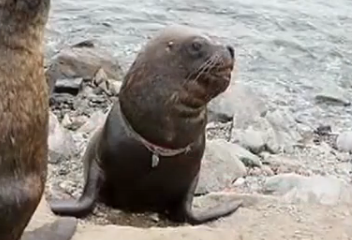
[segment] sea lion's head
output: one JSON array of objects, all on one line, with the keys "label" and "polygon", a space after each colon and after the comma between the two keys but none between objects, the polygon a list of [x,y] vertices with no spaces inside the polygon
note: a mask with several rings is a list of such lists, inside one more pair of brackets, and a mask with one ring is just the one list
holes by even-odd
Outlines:
[{"label": "sea lion's head", "polygon": [[162,29],[158,34],[148,41],[144,48],[140,51],[126,74],[119,93],[119,100],[122,111],[125,117],[138,133],[147,138],[153,143],[174,148],[196,141],[203,132],[207,121],[206,108],[208,102],[227,89],[230,83],[232,71],[234,67],[235,59],[234,49],[230,46],[218,42],[197,30],[190,27],[174,25]]},{"label": "sea lion's head", "polygon": [[[165,28],[159,32],[156,36],[149,40],[145,47],[138,55],[126,76],[122,92],[131,88],[135,90],[139,87],[146,89],[148,85],[154,85],[153,94],[160,95],[159,101],[162,101],[162,97],[167,97],[177,100],[184,98],[188,99],[192,97],[196,105],[204,105],[212,99],[227,89],[231,80],[231,74],[234,67],[235,59],[235,52],[233,47],[228,45],[223,44],[193,28],[185,26],[173,25]],[[139,90],[143,93],[143,89]]]},{"label": "sea lion's head", "polygon": [[42,42],[44,31],[43,31],[48,20],[50,8],[50,0],[0,0],[0,38],[9,44],[15,49],[26,49],[27,52],[39,46],[36,42]]},{"label": "sea lion's head", "polygon": [[49,12],[50,8],[50,0],[0,0],[0,10],[1,16],[0,16],[2,27],[12,28],[21,26],[25,27],[21,30],[25,30],[31,26],[36,25],[45,25],[48,19]]},{"label": "sea lion's head", "polygon": [[[171,75],[177,72],[178,80],[190,94],[194,94],[207,102],[221,93],[226,90],[230,83],[231,79],[231,73],[234,67],[235,59],[235,51],[233,47],[228,45],[223,44],[193,28],[182,26],[172,26],[164,29],[155,40],[162,42],[165,53],[165,63],[170,62],[174,71]],[[155,52],[158,57],[163,55]],[[159,52],[163,51],[160,48]]]}]

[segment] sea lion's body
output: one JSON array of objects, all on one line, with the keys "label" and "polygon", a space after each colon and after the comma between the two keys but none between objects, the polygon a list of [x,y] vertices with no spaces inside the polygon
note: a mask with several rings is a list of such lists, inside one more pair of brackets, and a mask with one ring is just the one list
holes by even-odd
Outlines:
[{"label": "sea lion's body", "polygon": [[50,6],[50,0],[1,0],[0,5],[0,217],[1,221],[0,228],[0,240],[69,240],[73,235],[77,222],[71,218],[64,218],[51,225],[47,225],[27,234],[23,234],[25,228],[29,222],[41,199],[45,186],[47,167],[48,107],[47,87],[45,82],[43,70],[43,55],[42,48],[44,29],[47,19]]},{"label": "sea lion's body", "polygon": [[84,156],[86,177],[86,182],[82,196],[78,201],[58,200],[51,202],[52,209],[56,214],[76,216],[83,216],[91,211],[95,201],[99,199],[111,207],[132,211],[152,211],[165,213],[173,220],[197,224],[212,220],[232,213],[240,206],[240,202],[231,202],[199,214],[194,214],[191,208],[205,146],[206,104],[228,87],[234,62],[234,53],[231,47],[216,44],[189,28],[172,26],[165,29],[156,37],[148,42],[145,48],[138,55],[126,76],[119,94],[119,99],[113,106],[103,127],[96,132],[90,141]]},{"label": "sea lion's body", "polygon": [[[100,158],[105,161],[98,162],[100,168],[104,169],[104,181],[101,190],[102,201],[113,207],[135,211],[141,211],[145,210],[160,211],[169,210],[178,206],[180,201],[186,194],[190,187],[190,184],[197,175],[200,166],[199,163],[203,154],[205,142],[204,135],[199,136],[199,139],[194,143],[189,151],[172,157],[160,157],[158,165],[154,167],[152,165],[152,153],[145,146],[135,139],[123,125],[119,103],[117,102],[113,107],[108,117],[103,131],[97,134],[101,134],[101,139],[99,143],[99,148],[101,152]],[[116,161],[116,159],[125,159],[122,161]]]}]

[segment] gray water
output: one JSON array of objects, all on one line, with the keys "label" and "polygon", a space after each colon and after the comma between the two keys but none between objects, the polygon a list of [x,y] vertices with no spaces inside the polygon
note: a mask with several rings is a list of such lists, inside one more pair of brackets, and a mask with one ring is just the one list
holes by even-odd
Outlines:
[{"label": "gray water", "polygon": [[268,0],[264,1],[254,0],[147,0],[103,0],[52,0],[52,9],[47,32],[47,53],[49,54],[65,45],[88,39],[93,39],[114,54],[127,69],[139,48],[148,38],[165,25],[176,23],[190,25],[207,31],[222,38],[236,47],[237,55],[237,81],[249,86],[272,106],[288,108],[300,119],[314,126],[318,124],[330,124],[336,129],[352,129],[352,107],[317,105],[314,100],[314,95],[323,88],[334,86],[341,87],[346,93],[348,98],[352,99],[352,0]]}]

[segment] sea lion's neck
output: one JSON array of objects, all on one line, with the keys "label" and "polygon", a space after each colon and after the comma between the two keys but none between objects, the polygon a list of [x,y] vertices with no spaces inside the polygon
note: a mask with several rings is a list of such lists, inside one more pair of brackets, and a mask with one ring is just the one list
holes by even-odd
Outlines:
[{"label": "sea lion's neck", "polygon": [[187,101],[187,98],[183,98],[182,93],[177,91],[172,94],[154,94],[150,91],[149,95],[143,95],[143,93],[135,94],[140,101],[130,96],[122,91],[120,94],[120,101],[121,110],[127,120],[136,132],[152,143],[161,146],[173,149],[182,148],[198,140],[204,132],[207,119],[206,112],[206,106],[198,106],[195,102]]}]

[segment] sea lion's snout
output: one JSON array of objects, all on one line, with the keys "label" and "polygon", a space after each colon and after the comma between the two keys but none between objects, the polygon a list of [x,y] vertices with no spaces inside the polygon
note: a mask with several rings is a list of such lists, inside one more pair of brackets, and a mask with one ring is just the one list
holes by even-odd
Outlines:
[{"label": "sea lion's snout", "polygon": [[218,80],[228,80],[228,82],[231,78],[231,74],[235,64],[235,48],[230,45],[222,45],[221,48],[221,59],[218,64],[218,67],[213,70],[217,73],[214,75],[216,75],[220,77]]}]

